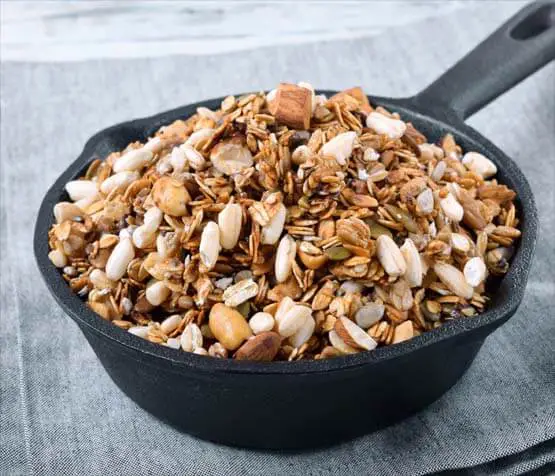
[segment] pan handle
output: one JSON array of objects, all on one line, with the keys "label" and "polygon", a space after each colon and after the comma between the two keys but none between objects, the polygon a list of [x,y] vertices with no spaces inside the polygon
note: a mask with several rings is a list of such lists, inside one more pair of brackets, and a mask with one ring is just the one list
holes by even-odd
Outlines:
[{"label": "pan handle", "polygon": [[518,12],[497,30],[429,86],[412,99],[418,109],[442,119],[452,117],[463,120],[475,113],[503,93],[555,58],[555,1],[531,3]]}]

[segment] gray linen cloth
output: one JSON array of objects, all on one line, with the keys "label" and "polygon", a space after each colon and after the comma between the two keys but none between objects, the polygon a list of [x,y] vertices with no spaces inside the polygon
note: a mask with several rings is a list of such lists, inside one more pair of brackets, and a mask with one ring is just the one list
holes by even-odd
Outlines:
[{"label": "gray linen cloth", "polygon": [[520,7],[520,2],[482,4],[466,12],[402,28],[374,38],[298,46],[261,49],[222,56],[189,56],[123,61],[93,61],[69,64],[2,64],[1,91],[1,322],[0,473],[5,474],[168,474],[209,475],[236,474],[295,475],[370,474],[423,474],[435,471],[475,467],[471,474],[514,474],[544,466],[554,460],[552,440],[555,435],[555,392],[553,338],[555,327],[553,312],[555,258],[553,253],[555,172],[554,67],[549,65],[471,119],[470,123],[519,162],[534,189],[541,215],[541,236],[525,299],[518,313],[488,339],[471,369],[453,389],[423,412],[394,426],[335,447],[296,454],[246,451],[203,442],[170,428],[136,406],[110,380],[75,324],[59,309],[41,281],[33,258],[31,239],[38,206],[48,186],[78,154],[87,138],[102,127],[198,100],[234,92],[271,88],[281,80],[307,80],[318,87],[339,89],[359,84],[372,94],[410,96],[429,83]]}]

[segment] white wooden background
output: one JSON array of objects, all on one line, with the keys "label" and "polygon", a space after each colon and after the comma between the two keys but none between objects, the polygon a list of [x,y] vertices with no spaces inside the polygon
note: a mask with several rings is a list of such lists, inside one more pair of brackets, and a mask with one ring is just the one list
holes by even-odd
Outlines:
[{"label": "white wooden background", "polygon": [[298,1],[272,2],[207,1],[188,2],[175,0],[103,1],[27,1],[3,0],[1,4],[1,61],[71,61],[101,58],[122,58],[156,56],[175,54],[212,54],[270,45],[319,41],[375,35],[392,26],[397,26],[448,13],[456,9],[471,8],[477,3],[462,0],[440,1],[410,1],[302,2]]}]

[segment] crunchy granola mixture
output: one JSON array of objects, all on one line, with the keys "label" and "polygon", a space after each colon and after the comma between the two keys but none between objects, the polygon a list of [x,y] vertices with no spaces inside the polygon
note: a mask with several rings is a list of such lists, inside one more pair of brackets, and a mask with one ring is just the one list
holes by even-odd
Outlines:
[{"label": "crunchy granola mixture", "polygon": [[488,299],[485,286],[488,276],[506,274],[519,230],[514,206],[515,192],[495,180],[496,165],[478,152],[463,152],[450,134],[434,145],[409,122],[380,107],[373,108],[360,88],[348,89],[330,98],[315,94],[310,84],[282,84],[272,92],[225,98],[216,112],[200,106],[194,116],[165,126],[144,144],[136,142],[102,160],[93,160],[84,177],[65,185],[71,202],[60,202],[53,208],[56,221],[49,234],[50,257],[72,289],[101,317],[139,337],[183,351],[220,358],[263,360],[322,359],[399,343],[455,319],[471,318],[485,309]]}]

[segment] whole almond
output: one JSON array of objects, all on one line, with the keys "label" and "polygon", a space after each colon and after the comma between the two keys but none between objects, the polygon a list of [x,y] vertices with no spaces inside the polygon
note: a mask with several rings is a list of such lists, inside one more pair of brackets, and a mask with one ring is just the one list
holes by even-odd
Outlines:
[{"label": "whole almond", "polygon": [[278,353],[281,342],[281,337],[276,332],[263,332],[247,340],[236,352],[234,357],[237,360],[272,361]]}]

